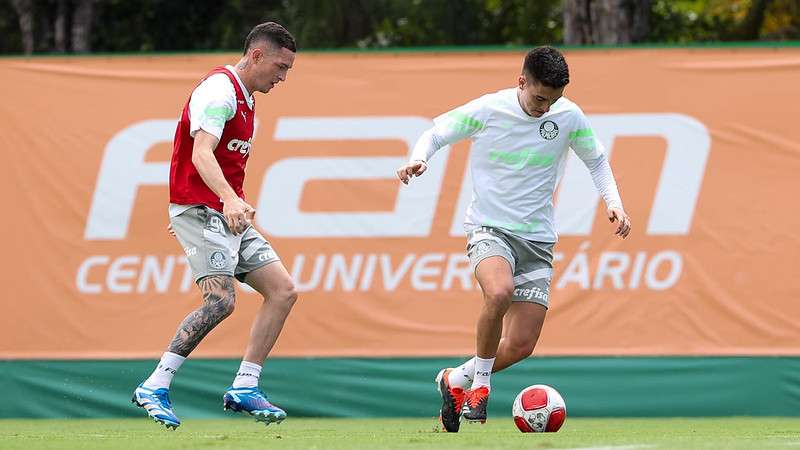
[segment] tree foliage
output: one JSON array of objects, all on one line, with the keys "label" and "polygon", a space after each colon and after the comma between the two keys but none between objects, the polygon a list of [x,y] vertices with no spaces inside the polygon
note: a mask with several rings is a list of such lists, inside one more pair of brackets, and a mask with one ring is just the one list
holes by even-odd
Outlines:
[{"label": "tree foliage", "polygon": [[255,24],[269,20],[281,22],[295,35],[301,48],[485,45],[588,44],[620,44],[640,42],[684,43],[706,41],[800,38],[800,0],[299,0],[0,0],[0,53],[44,52],[105,52],[238,50],[250,28]]}]

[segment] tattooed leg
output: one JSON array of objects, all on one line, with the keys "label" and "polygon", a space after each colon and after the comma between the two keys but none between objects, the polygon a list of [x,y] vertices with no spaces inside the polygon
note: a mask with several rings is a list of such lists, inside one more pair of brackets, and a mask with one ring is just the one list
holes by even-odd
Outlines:
[{"label": "tattooed leg", "polygon": [[212,329],[233,312],[235,301],[235,293],[232,276],[224,275],[216,275],[203,278],[197,282],[203,296],[203,305],[189,314],[182,322],[169,346],[169,351],[185,357],[189,355],[200,342]]}]

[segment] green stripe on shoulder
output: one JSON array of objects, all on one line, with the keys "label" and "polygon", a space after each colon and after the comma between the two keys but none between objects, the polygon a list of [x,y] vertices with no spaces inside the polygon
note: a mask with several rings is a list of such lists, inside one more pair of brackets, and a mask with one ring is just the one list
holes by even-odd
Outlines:
[{"label": "green stripe on shoulder", "polygon": [[484,127],[484,123],[464,113],[459,111],[451,111],[448,115],[453,121],[454,126],[458,127],[462,131],[471,133],[479,130]]},{"label": "green stripe on shoulder", "polygon": [[205,116],[209,118],[217,119],[221,118],[227,120],[231,118],[234,114],[233,110],[229,107],[225,106],[219,106],[209,105],[204,111]]},{"label": "green stripe on shoulder", "polygon": [[569,133],[569,140],[573,140],[577,138],[590,137],[594,136],[593,131],[591,128],[585,128],[583,129],[579,129],[575,131]]}]

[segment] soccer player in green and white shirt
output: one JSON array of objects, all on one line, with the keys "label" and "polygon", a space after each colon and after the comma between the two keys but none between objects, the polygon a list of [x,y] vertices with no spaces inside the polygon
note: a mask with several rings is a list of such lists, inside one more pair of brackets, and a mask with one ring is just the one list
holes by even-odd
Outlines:
[{"label": "soccer player in green and white shirt", "polygon": [[537,47],[526,55],[517,87],[485,95],[436,118],[434,127],[423,134],[415,145],[410,161],[399,168],[396,173],[404,184],[423,174],[431,157],[442,147],[467,138],[473,141],[469,163],[473,182],[473,196],[464,220],[468,241],[467,252],[476,277],[483,291],[484,302],[478,319],[476,356],[455,369],[442,369],[435,379],[442,398],[441,419],[446,431],[458,432],[462,414],[469,421],[485,422],[491,374],[504,369],[532,354],[548,308],[554,244],[557,240],[553,216],[553,195],[570,147],[589,169],[595,185],[606,203],[608,220],[619,223],[614,233],[624,239],[630,232],[630,220],[624,210],[608,160],[585,115],[577,105],[562,95],[569,80],[568,66],[562,54],[552,47]]}]

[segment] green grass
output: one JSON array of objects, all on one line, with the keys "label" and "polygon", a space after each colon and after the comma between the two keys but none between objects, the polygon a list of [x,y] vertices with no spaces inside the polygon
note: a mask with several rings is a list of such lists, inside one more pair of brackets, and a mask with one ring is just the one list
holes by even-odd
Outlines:
[{"label": "green grass", "polygon": [[265,427],[245,418],[216,420],[202,419],[187,420],[177,431],[167,431],[145,418],[135,419],[0,420],[0,449],[124,449],[210,449],[215,448],[238,449],[407,449],[550,449],[589,448],[614,450],[702,448],[709,449],[733,449],[800,448],[800,418],[692,418],[670,419],[595,419],[569,418],[560,432],[547,434],[523,434],[518,432],[509,418],[493,418],[485,425],[463,424],[460,434],[439,433],[436,419],[290,419],[282,424]]}]

